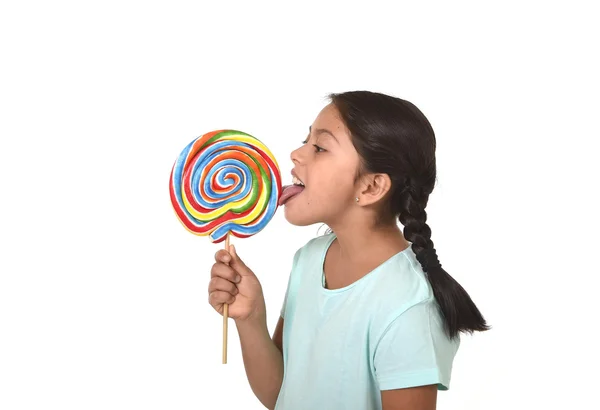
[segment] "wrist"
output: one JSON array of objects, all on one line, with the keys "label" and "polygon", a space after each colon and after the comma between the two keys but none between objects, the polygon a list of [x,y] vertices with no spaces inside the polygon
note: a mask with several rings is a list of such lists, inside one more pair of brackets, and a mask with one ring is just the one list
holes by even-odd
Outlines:
[{"label": "wrist", "polygon": [[267,327],[266,314],[257,314],[255,315],[251,315],[246,318],[242,319],[235,319],[235,324],[239,331],[243,331],[249,329],[254,329],[252,330],[261,329],[266,329]]}]

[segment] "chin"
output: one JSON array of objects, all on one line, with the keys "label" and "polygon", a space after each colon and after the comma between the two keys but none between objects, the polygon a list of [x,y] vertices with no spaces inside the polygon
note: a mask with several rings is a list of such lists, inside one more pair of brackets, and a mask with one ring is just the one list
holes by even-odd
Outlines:
[{"label": "chin", "polygon": [[286,220],[291,224],[297,226],[307,226],[312,225],[319,222],[313,219],[308,215],[303,215],[302,212],[298,212],[298,209],[293,209],[293,205],[291,208],[284,204],[284,215]]}]

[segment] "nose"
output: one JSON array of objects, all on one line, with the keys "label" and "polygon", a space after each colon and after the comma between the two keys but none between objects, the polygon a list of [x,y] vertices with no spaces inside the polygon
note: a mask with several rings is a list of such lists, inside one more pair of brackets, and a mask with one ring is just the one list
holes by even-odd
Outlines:
[{"label": "nose", "polygon": [[304,162],[304,158],[302,152],[303,152],[302,148],[305,146],[301,146],[291,152],[290,157],[291,161],[295,164],[300,164]]}]

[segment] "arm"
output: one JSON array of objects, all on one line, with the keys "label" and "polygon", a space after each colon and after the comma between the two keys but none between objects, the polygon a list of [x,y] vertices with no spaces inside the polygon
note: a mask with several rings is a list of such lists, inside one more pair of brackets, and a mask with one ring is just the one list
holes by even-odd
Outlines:
[{"label": "arm", "polygon": [[275,330],[273,336],[273,341],[281,353],[283,354],[283,329],[284,321],[283,317],[280,316]]},{"label": "arm", "polygon": [[428,385],[426,386],[422,386],[402,389],[386,390],[381,391],[382,407],[383,410],[436,410],[437,389],[437,385]]},{"label": "arm", "polygon": [[262,404],[269,409],[274,408],[283,380],[283,357],[281,347],[283,319],[280,318],[272,339],[270,338],[265,320],[250,322],[235,322],[240,339],[245,370],[252,390]]}]

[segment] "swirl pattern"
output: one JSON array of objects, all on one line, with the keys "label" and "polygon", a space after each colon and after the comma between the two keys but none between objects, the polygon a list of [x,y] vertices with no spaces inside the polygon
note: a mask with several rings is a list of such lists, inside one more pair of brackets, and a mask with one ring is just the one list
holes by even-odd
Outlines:
[{"label": "swirl pattern", "polygon": [[176,160],[171,172],[169,188],[171,201],[177,216],[187,230],[197,235],[208,236],[214,244],[221,242],[226,238],[228,232],[237,237],[244,238],[251,236],[262,230],[275,214],[282,189],[280,170],[273,155],[264,144],[254,137],[244,132],[233,130],[219,130],[210,132],[199,137],[186,146]]}]

